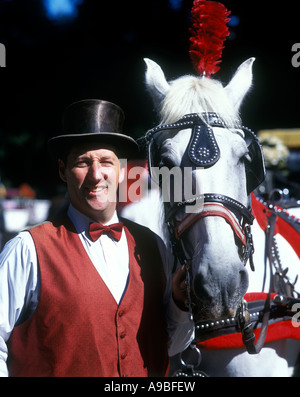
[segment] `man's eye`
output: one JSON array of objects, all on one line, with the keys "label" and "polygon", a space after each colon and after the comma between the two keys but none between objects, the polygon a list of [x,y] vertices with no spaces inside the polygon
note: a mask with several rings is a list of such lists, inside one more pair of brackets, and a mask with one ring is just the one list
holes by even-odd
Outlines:
[{"label": "man's eye", "polygon": [[108,166],[112,166],[113,164],[113,162],[109,160],[103,160],[102,162],[101,160],[101,165]]},{"label": "man's eye", "polygon": [[78,160],[80,161],[76,161],[74,165],[75,167],[79,167],[79,168],[83,167],[87,167],[89,165],[87,160]]}]

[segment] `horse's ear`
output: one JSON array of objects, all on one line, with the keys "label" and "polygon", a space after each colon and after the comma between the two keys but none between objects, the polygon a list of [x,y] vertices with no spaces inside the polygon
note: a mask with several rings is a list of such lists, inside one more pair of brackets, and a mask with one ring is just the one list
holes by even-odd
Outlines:
[{"label": "horse's ear", "polygon": [[226,93],[231,100],[235,109],[239,109],[243,99],[250,88],[252,83],[252,68],[255,58],[251,57],[240,65],[235,74],[229,83],[225,88]]},{"label": "horse's ear", "polygon": [[169,89],[169,85],[161,68],[158,64],[147,58],[143,58],[147,66],[146,74],[145,75],[146,85],[153,100],[155,107],[159,111],[161,103],[165,97]]}]

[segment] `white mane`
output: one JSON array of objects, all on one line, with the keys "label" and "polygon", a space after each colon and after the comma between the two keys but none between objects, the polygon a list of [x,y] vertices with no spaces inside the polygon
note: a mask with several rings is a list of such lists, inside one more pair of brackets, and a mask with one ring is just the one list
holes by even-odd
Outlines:
[{"label": "white mane", "polygon": [[169,83],[170,88],[163,101],[160,110],[161,124],[173,123],[177,121],[186,114],[194,113],[198,113],[200,117],[202,112],[217,112],[222,118],[227,126],[233,126],[238,125],[240,121],[238,111],[235,110],[222,85],[219,81],[203,77],[201,78],[190,75],[185,75]]}]

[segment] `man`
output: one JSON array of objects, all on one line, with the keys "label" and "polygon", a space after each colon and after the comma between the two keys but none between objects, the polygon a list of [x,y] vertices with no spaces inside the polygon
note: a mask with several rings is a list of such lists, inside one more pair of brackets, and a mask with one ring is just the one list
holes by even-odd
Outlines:
[{"label": "man", "polygon": [[136,142],[130,137],[121,133],[124,115],[119,107],[109,102],[97,100],[85,100],[70,105],[66,110],[63,117],[64,134],[53,138],[48,142],[50,154],[58,161],[60,178],[67,184],[70,205],[66,214],[52,222],[47,222],[23,232],[6,244],[0,256],[0,374],[14,376],[165,376],[168,371],[168,346],[170,355],[176,354],[187,346],[193,336],[193,326],[188,313],[181,310],[186,298],[184,286],[184,270],[180,269],[172,279],[165,252],[159,238],[147,229],[124,219],[121,223],[116,212],[117,189],[125,174],[118,159],[136,157],[138,150]]}]

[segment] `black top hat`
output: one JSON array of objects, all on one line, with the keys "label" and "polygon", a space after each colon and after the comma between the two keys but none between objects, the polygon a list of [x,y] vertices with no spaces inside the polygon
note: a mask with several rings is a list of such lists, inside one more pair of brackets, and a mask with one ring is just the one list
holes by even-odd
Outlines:
[{"label": "black top hat", "polygon": [[66,152],[72,145],[89,142],[97,142],[111,145],[115,147],[119,158],[133,158],[138,157],[139,151],[138,145],[132,137],[122,134],[122,130],[124,119],[124,114],[122,109],[118,106],[110,102],[96,99],[87,99],[69,105],[64,112],[62,120],[63,126],[63,134],[52,138],[48,142],[48,150],[53,158],[63,158]]}]

